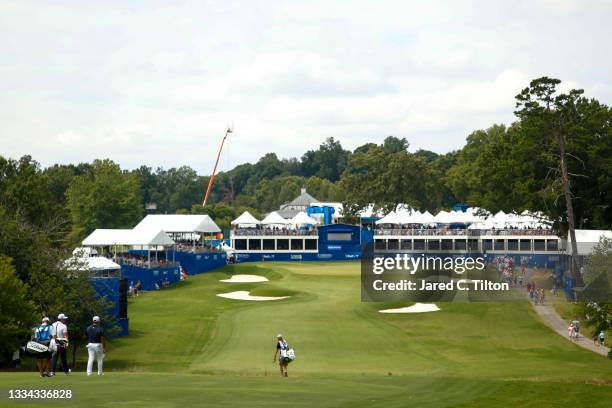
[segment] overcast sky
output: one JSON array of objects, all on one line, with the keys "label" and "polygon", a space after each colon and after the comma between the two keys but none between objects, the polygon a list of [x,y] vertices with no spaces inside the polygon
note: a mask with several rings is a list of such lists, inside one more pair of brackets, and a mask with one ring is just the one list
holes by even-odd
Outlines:
[{"label": "overcast sky", "polygon": [[232,123],[235,130],[221,164],[223,169],[257,159],[266,152],[275,152],[281,157],[299,156],[332,135],[350,149],[367,142],[379,142],[389,135],[408,138],[412,149],[423,148],[442,153],[461,147],[470,131],[513,120],[514,96],[535,77],[546,75],[562,79],[567,87],[579,87],[606,104],[612,103],[612,1],[403,1],[151,1],[4,1],[0,2],[0,154],[16,158],[28,153],[44,165],[112,158],[124,167],[189,165],[208,175],[225,128]]}]

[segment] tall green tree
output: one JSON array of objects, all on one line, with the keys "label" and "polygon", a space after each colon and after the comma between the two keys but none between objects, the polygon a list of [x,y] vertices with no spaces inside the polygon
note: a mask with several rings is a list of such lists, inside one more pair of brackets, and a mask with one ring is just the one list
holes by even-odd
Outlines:
[{"label": "tall green tree", "polygon": [[305,177],[315,176],[335,182],[339,180],[348,163],[350,152],[343,149],[341,143],[330,136],[325,142],[321,144],[318,150],[311,150],[306,152],[302,157],[301,163],[302,173]]},{"label": "tall green tree", "polygon": [[408,145],[405,140],[400,144],[388,137],[383,144],[375,147],[371,147],[366,151],[355,153],[350,157],[348,169],[344,172],[340,181],[340,187],[345,193],[344,210],[347,215],[353,215],[370,204],[374,204],[376,209],[382,209],[386,212],[394,210],[401,203],[406,203],[415,208],[426,208],[428,204],[428,191],[430,175],[427,163],[422,158],[408,152]]},{"label": "tall green tree", "polygon": [[97,228],[131,228],[142,218],[143,206],[139,178],[135,173],[122,172],[119,165],[109,160],[96,160],[92,165],[92,172],[73,178],[67,191],[67,206],[70,211],[72,222],[72,238],[77,241],[83,238]]},{"label": "tall green tree", "polygon": [[27,338],[33,324],[38,321],[36,314],[36,308],[32,301],[27,296],[28,289],[27,285],[20,280],[15,273],[15,269],[11,262],[10,258],[0,255],[0,311],[0,352],[11,352],[19,348],[24,339]]},{"label": "tall green tree", "polygon": [[[547,155],[550,171],[553,176],[551,186],[553,192],[555,184],[559,186],[560,192],[559,197],[563,198],[566,215],[565,219],[567,225],[568,235],[571,242],[572,261],[572,270],[577,281],[581,281],[577,263],[577,246],[575,232],[578,216],[575,211],[574,198],[579,189],[576,185],[579,177],[590,178],[584,171],[588,165],[579,157],[581,149],[576,142],[582,143],[586,142],[593,137],[583,131],[589,122],[589,118],[594,113],[592,103],[583,96],[584,91],[579,89],[573,89],[566,93],[560,93],[557,88],[561,81],[553,78],[543,77],[534,80],[516,96],[516,114],[521,120],[521,126],[527,137],[537,141],[541,147],[543,154]],[[571,161],[578,161],[579,171],[572,172],[572,168],[577,167]]]},{"label": "tall green tree", "polygon": [[55,201],[51,193],[48,177],[43,174],[39,164],[29,156],[23,156],[18,160],[6,159],[0,155],[0,203],[8,212],[20,214],[32,222],[39,224],[45,223],[49,220],[57,218],[57,214],[61,212],[62,204]]}]

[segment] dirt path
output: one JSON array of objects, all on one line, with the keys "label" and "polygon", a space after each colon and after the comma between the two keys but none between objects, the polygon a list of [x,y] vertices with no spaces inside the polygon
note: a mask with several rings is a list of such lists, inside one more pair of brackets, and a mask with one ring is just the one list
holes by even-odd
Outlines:
[{"label": "dirt path", "polygon": [[[533,301],[529,300],[533,308],[543,321],[556,332],[567,340],[571,341],[579,346],[604,356],[608,356],[609,349],[605,346],[596,346],[590,338],[587,338],[581,335],[578,339],[570,340],[568,336],[568,323],[557,313],[552,305],[548,304],[540,305],[536,305]],[[529,279],[533,273],[533,269],[529,269],[525,272],[527,277],[526,281],[529,281]],[[516,289],[519,290],[529,299],[527,291],[525,287]],[[560,292],[563,293],[561,288]]]}]

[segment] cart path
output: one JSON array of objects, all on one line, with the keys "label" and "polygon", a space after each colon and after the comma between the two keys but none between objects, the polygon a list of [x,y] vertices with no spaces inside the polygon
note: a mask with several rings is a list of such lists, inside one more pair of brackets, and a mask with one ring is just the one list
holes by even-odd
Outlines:
[{"label": "cart path", "polygon": [[592,340],[581,335],[578,339],[570,340],[568,336],[568,323],[561,318],[551,305],[546,304],[544,305],[535,305],[531,301],[532,307],[543,321],[556,332],[568,340],[584,348],[604,356],[607,356],[609,349],[605,346],[596,346]]},{"label": "cart path", "polygon": [[[580,335],[578,339],[569,339],[568,332],[568,324],[556,311],[551,304],[537,305],[528,297],[525,286],[516,289],[524,293],[532,307],[543,321],[558,334],[567,340],[572,342],[583,348],[599,354],[603,356],[607,356],[609,351],[608,347],[604,346],[596,346],[592,340],[581,335]],[[526,273],[526,281],[529,281],[529,279],[533,273],[533,268],[527,268]]]}]

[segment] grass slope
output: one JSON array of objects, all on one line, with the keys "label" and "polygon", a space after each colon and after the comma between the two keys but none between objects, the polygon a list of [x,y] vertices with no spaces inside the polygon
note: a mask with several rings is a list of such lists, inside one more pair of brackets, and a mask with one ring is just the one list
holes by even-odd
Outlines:
[{"label": "grass slope", "polygon": [[[378,310],[391,305],[360,303],[359,263],[263,263],[232,266],[217,272],[193,277],[166,290],[146,294],[130,303],[131,337],[113,341],[108,357],[108,375],[102,378],[85,378],[82,373],[43,381],[30,374],[0,374],[0,381],[9,385],[65,385],[75,389],[76,400],[102,406],[182,406],[214,401],[214,405],[283,406],[446,406],[606,406],[612,391],[612,364],[606,359],[584,350],[555,334],[539,321],[527,302],[491,303],[440,303],[441,312],[403,315],[379,314]],[[282,332],[296,350],[298,359],[290,365],[290,379],[279,378],[273,360],[275,334]],[[250,289],[254,295],[292,295],[288,300],[265,302],[238,301],[219,298],[216,293]],[[265,275],[271,282],[247,284],[231,284],[218,282],[231,272]]]}]

